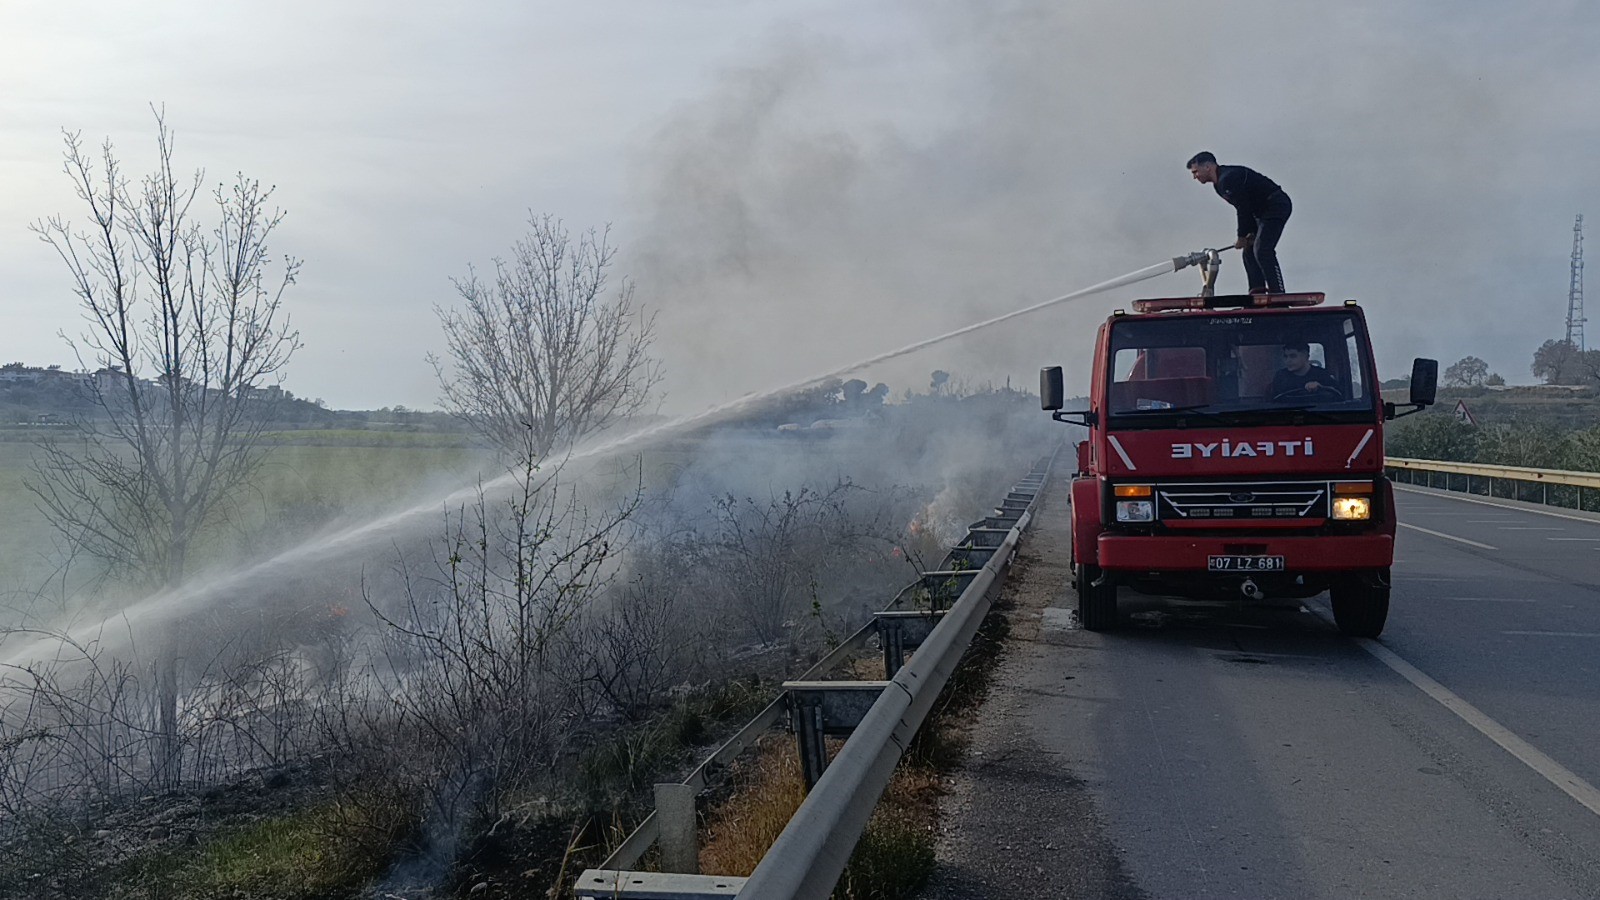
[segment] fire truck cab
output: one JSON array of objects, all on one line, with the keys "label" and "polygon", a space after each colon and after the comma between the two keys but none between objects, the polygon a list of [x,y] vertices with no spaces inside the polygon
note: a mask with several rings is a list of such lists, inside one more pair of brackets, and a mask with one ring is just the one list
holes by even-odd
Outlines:
[{"label": "fire truck cab", "polygon": [[1384,473],[1383,423],[1434,403],[1438,362],[1419,358],[1413,365],[1410,404],[1383,402],[1363,310],[1352,301],[1328,307],[1321,293],[1185,297],[1134,301],[1132,314],[1118,310],[1098,329],[1087,409],[1065,413],[1061,367],[1041,371],[1042,405],[1056,420],[1088,426],[1089,438],[1077,445],[1077,469],[1071,485],[1071,561],[1081,623],[1092,631],[1115,627],[1119,589],[1167,597],[1253,601],[1307,598],[1328,590],[1337,627],[1347,635],[1373,637],[1381,632],[1387,619],[1396,523],[1392,489]]}]

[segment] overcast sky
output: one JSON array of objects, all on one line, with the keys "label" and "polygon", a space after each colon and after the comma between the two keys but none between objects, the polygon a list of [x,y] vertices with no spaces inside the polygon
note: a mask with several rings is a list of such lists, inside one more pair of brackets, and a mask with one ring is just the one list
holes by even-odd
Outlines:
[{"label": "overcast sky", "polygon": [[[639,299],[657,312],[669,410],[688,410],[826,370],[1232,238],[1232,208],[1187,177],[1182,162],[1200,148],[1263,171],[1286,187],[1296,208],[1279,250],[1289,287],[1357,298],[1368,308],[1385,377],[1403,374],[1412,356],[1481,356],[1513,382],[1528,381],[1532,350],[1564,329],[1573,215],[1600,210],[1600,3],[1573,2],[1158,2],[1044,0],[467,2],[446,5],[395,0],[0,2],[0,358],[71,365],[59,333],[81,328],[64,265],[27,228],[50,214],[84,218],[60,165],[62,128],[113,141],[133,173],[152,162],[152,103],[165,104],[181,170],[203,168],[214,182],[240,171],[274,185],[287,216],[273,247],[306,262],[287,302],[305,344],[288,371],[287,387],[340,408],[433,407],[438,391],[425,355],[443,349],[433,305],[454,302],[450,279],[505,253],[531,213],[557,215],[575,229],[608,224]],[[971,381],[1034,381],[1039,366],[1059,362],[1082,374],[1093,325],[1132,296],[1194,292],[1188,271],[1053,310],[867,374],[903,391],[943,368]],[[1228,258],[1222,287],[1244,288],[1237,257]]]}]

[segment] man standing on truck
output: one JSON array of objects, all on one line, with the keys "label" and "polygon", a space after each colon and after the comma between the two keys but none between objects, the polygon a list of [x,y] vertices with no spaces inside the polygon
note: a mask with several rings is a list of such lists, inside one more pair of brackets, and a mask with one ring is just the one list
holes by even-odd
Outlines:
[{"label": "man standing on truck", "polygon": [[1291,200],[1280,186],[1265,175],[1243,166],[1219,165],[1213,153],[1203,150],[1188,161],[1187,166],[1193,178],[1203,184],[1212,184],[1217,194],[1236,208],[1238,222],[1236,248],[1241,250],[1251,293],[1284,293],[1284,284],[1276,253],[1276,247],[1292,210]]},{"label": "man standing on truck", "polygon": [[1317,393],[1330,383],[1327,371],[1309,360],[1309,343],[1295,341],[1283,344],[1282,351],[1284,367],[1275,373],[1270,389],[1270,397],[1276,399],[1285,395],[1308,395]]}]

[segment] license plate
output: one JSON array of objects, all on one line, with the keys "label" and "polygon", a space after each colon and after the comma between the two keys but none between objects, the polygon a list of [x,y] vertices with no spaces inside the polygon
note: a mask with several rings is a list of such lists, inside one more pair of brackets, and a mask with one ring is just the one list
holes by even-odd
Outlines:
[{"label": "license plate", "polygon": [[1260,556],[1226,555],[1224,556],[1208,556],[1208,570],[1213,571],[1263,571],[1276,572],[1285,570],[1285,556]]}]

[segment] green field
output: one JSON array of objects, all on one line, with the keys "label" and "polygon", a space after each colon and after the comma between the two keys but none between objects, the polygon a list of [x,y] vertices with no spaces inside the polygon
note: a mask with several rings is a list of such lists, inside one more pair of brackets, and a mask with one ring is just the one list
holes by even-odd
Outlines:
[{"label": "green field", "polygon": [[[458,435],[370,431],[302,431],[274,435],[258,478],[218,519],[198,553],[198,565],[212,555],[250,553],[255,548],[284,545],[335,520],[371,516],[402,503],[469,484],[484,464],[484,455]],[[38,507],[25,485],[36,446],[30,441],[0,439],[0,552],[0,625],[15,617],[4,608],[28,608],[29,598],[65,562],[64,542]],[[86,576],[94,567],[87,564],[80,571]]]}]

